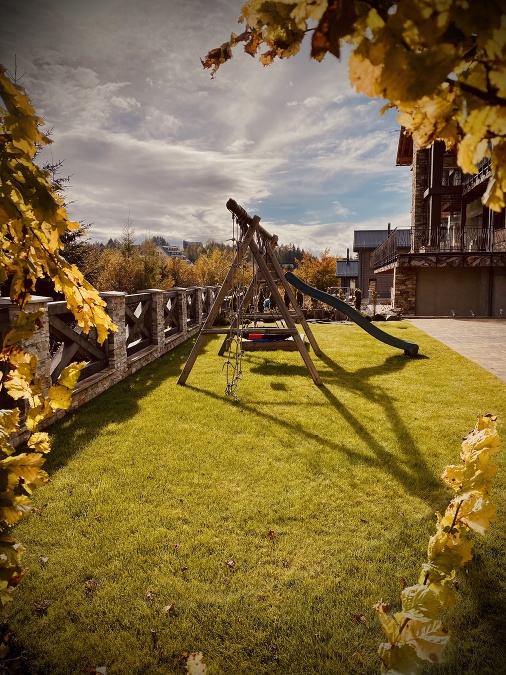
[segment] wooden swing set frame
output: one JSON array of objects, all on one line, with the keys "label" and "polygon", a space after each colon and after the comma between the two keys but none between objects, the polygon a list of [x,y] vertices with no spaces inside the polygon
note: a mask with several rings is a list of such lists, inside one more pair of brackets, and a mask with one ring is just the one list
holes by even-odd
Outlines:
[{"label": "wooden swing set frame", "polygon": [[[297,301],[294,292],[286,279],[282,268],[274,253],[278,237],[267,232],[260,224],[260,217],[256,215],[252,217],[240,206],[233,199],[229,199],[225,206],[234,216],[240,232],[235,258],[216,297],[178,380],[178,384],[184,385],[201,351],[207,335],[222,334],[226,336],[220,349],[220,356],[224,353],[228,340],[235,335],[241,335],[244,329],[237,313],[230,328],[214,326],[224,301],[232,289],[239,269],[249,249],[256,264],[257,269],[243,299],[243,306],[248,307],[252,300],[259,281],[266,284],[276,304],[276,310],[279,314],[279,318],[285,322],[286,328],[256,327],[250,331],[259,334],[289,333],[294,342],[315,384],[321,385],[322,381],[295,323],[302,325],[305,334],[315,354],[320,355],[321,351]],[[291,313],[279,291],[278,281],[282,286],[293,309]],[[258,315],[247,315],[242,318],[254,318]],[[274,341],[271,349],[277,349]]]}]

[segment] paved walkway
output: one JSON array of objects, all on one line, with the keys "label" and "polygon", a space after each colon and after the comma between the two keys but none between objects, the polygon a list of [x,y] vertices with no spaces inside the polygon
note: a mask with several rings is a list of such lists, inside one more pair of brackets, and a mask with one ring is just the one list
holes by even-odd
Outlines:
[{"label": "paved walkway", "polygon": [[414,325],[460,354],[475,362],[504,381],[506,381],[506,319],[477,319],[441,318],[415,319],[407,320]]}]

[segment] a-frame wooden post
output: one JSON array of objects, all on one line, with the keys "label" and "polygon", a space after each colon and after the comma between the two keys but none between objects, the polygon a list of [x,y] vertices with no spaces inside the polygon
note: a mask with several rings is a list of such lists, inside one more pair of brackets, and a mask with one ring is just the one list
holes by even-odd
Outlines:
[{"label": "a-frame wooden post", "polygon": [[205,321],[182,372],[178,380],[178,384],[184,385],[188,376],[202,348],[205,336],[212,327],[217,317],[223,302],[233,284],[236,267],[240,264],[249,246],[252,241],[260,220],[259,216],[254,216],[241,243],[239,244],[237,253],[222,285],[216,297],[212,307]]},{"label": "a-frame wooden post", "polygon": [[[267,263],[255,240],[255,235],[259,235],[265,244],[266,256],[272,264],[293,306],[299,321],[303,326],[316,354],[321,353],[317,343],[297,303],[289,284],[285,280],[283,271],[272,250],[276,243],[277,239],[265,231],[259,224],[260,220],[258,216],[250,217],[235,201],[230,199],[227,203],[227,208],[236,215],[243,234],[243,239],[239,243],[237,253],[211,309],[179,378],[177,384],[184,385],[201,350],[206,334],[232,333],[235,329],[238,333],[241,328],[238,324],[227,329],[212,327],[221,308],[222,303],[232,287],[236,272],[249,247],[265,281],[274,297],[280,313],[287,327],[315,384],[321,385],[322,381],[316,368],[306,348],[288,308],[280,294],[278,288]],[[250,300],[253,293],[254,284],[252,280],[243,302]]]},{"label": "a-frame wooden post", "polygon": [[295,342],[307,368],[311,375],[315,384],[321,385],[322,381],[300,335],[293,319],[281,296],[267,264],[259,250],[256,243],[253,239],[250,244],[250,248],[258,265],[264,276],[264,278],[271,291],[288,330],[291,334],[294,341]]},{"label": "a-frame wooden post", "polygon": [[303,327],[305,333],[316,355],[320,355],[321,351],[317,342],[302,312],[302,309],[299,305],[289,283],[286,280],[281,266],[274,253],[272,246],[268,246],[266,249],[266,254],[270,263],[272,264],[281,282],[291,304],[297,316],[299,322]]}]

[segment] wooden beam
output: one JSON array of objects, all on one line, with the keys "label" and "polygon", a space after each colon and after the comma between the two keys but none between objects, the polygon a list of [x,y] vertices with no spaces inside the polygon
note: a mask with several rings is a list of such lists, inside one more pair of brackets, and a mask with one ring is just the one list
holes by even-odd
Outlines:
[{"label": "wooden beam", "polygon": [[287,327],[295,330],[295,334],[293,334],[293,338],[308,370],[312,377],[316,385],[321,385],[322,381],[316,368],[297,330],[294,322],[280,294],[276,284],[269,271],[268,266],[261,253],[255,241],[253,239],[250,244],[250,248],[256,261],[265,277],[266,282],[270,289],[275,299],[280,312],[282,315]]},{"label": "wooden beam", "polygon": [[314,352],[317,356],[321,354],[321,351],[317,342],[303,314],[302,310],[299,306],[290,284],[286,281],[285,276],[280,264],[275,255],[272,247],[268,247],[266,252],[269,259],[276,271],[291,303],[298,317],[300,324],[303,326],[306,336],[312,347]]},{"label": "wooden beam", "polygon": [[214,303],[194,345],[189,357],[177,382],[179,385],[184,385],[201,350],[205,339],[205,335],[204,330],[212,327],[224,300],[232,286],[236,272],[236,268],[241,262],[248,248],[252,242],[259,225],[260,218],[254,215],[243,239],[238,246],[238,250],[233,262],[217,295]]}]

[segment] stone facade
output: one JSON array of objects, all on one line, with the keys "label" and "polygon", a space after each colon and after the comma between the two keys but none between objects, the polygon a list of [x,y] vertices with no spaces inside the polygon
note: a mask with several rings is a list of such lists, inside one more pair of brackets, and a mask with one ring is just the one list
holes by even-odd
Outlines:
[{"label": "stone facade", "polygon": [[411,316],[416,314],[416,297],[417,275],[417,269],[405,268],[396,266],[394,269],[394,282],[392,290],[392,305],[393,309],[401,311],[404,316]]}]

